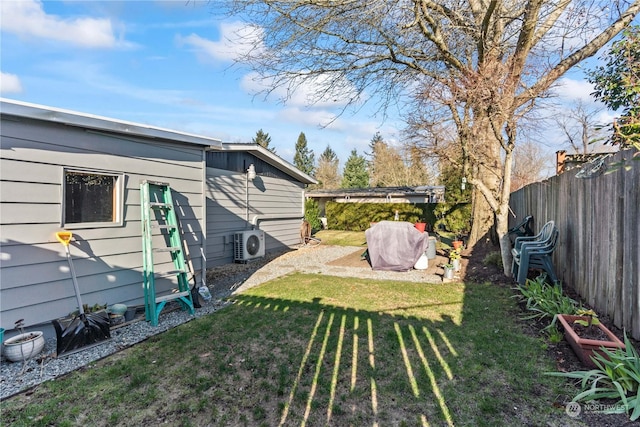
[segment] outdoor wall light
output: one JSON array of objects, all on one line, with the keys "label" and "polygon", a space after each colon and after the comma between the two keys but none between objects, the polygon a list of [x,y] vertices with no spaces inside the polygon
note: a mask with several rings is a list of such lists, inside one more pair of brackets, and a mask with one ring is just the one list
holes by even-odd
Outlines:
[{"label": "outdoor wall light", "polygon": [[247,170],[247,175],[248,179],[253,181],[256,177],[256,173],[255,169],[254,164],[250,164],[248,169]]}]

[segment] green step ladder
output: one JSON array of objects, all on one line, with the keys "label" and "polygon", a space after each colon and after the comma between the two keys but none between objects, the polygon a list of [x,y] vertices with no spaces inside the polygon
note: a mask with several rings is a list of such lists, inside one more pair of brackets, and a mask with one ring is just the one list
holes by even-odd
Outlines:
[{"label": "green step ladder", "polygon": [[[188,271],[180,233],[178,220],[173,203],[170,185],[167,183],[144,180],[140,183],[143,266],[143,280],[145,299],[145,318],[154,326],[158,325],[159,315],[167,303],[177,299],[181,304],[183,310],[188,310],[192,316],[195,312],[187,275]],[[171,293],[159,296],[156,295],[156,279],[177,277],[178,289]],[[173,264],[173,269],[168,271],[156,271],[154,260],[154,254],[169,253]],[[165,254],[163,262],[169,263],[169,259]],[[165,240],[161,248],[159,244],[161,240]]]}]

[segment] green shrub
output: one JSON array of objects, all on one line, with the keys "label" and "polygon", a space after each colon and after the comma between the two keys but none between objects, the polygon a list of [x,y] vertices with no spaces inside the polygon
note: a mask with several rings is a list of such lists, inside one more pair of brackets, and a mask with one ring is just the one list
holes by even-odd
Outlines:
[{"label": "green shrub", "polygon": [[328,202],[325,207],[325,210],[327,218],[328,228],[334,230],[363,231],[370,227],[370,223],[388,220],[394,220],[395,212],[398,209],[399,216],[399,220],[413,223],[420,222],[425,222],[433,226],[436,218],[433,212],[434,204],[383,203],[348,203]]},{"label": "green shrub", "polygon": [[320,218],[320,210],[317,201],[313,199],[307,199],[305,202],[305,212],[304,217],[310,224],[313,231],[322,230],[322,224]]},{"label": "green shrub", "polygon": [[437,204],[437,206],[433,213],[439,218],[435,223],[435,224],[438,229],[443,228],[448,231],[458,234],[469,232],[471,227],[471,204],[466,203],[453,205],[447,203]]},{"label": "green shrub", "polygon": [[551,324],[544,329],[554,327],[556,322],[556,316],[559,314],[574,314],[579,308],[578,303],[574,300],[563,294],[561,285],[551,285],[546,282],[546,274],[542,274],[534,280],[527,279],[524,286],[519,285],[515,288],[521,293],[517,296],[526,303],[526,307],[530,314],[523,317],[525,320],[538,319],[536,320],[552,319]]},{"label": "green shrub", "polygon": [[501,269],[503,268],[502,257],[500,252],[498,251],[495,251],[488,253],[484,258],[482,262],[483,266],[488,266],[492,265],[497,267]]},{"label": "green shrub", "polygon": [[601,346],[603,354],[595,353],[592,359],[597,368],[587,371],[563,372],[546,373],[550,375],[580,380],[581,392],[573,398],[573,402],[603,399],[619,399],[617,405],[613,405],[606,413],[627,413],[632,422],[640,418],[640,356],[625,333],[625,349],[610,350]]}]

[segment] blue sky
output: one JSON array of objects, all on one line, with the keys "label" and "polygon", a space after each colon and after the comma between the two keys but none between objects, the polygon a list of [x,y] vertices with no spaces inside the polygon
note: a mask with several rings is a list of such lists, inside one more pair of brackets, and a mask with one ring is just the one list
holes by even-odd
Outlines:
[{"label": "blue sky", "polygon": [[[338,154],[342,168],[352,148],[363,154],[374,134],[379,131],[387,142],[395,145],[400,140],[403,123],[393,115],[383,120],[366,107],[357,113],[348,112],[327,126],[321,127],[337,112],[324,105],[306,108],[304,92],[297,94],[286,105],[254,93],[258,89],[248,70],[231,66],[234,56],[241,47],[231,41],[240,24],[214,15],[206,1],[63,1],[1,0],[1,23],[0,92],[3,97],[219,138],[226,142],[250,142],[260,128],[269,135],[278,155],[292,163],[297,136],[304,131],[310,148],[318,157],[328,144]],[[564,79],[563,99],[587,99],[591,89],[580,77]]]}]

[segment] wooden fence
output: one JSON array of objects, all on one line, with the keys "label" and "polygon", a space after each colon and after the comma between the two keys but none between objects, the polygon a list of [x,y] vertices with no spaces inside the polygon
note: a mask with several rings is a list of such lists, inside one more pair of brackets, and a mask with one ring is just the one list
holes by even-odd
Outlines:
[{"label": "wooden fence", "polygon": [[536,232],[547,220],[554,220],[560,232],[559,242],[554,254],[554,266],[563,285],[571,287],[591,306],[601,315],[605,314],[610,317],[616,327],[623,328],[636,339],[640,339],[640,162],[630,160],[634,151],[629,150],[613,155],[606,160],[607,165],[627,158],[626,164],[631,166],[630,170],[620,169],[614,172],[583,179],[576,177],[578,168],[553,177],[545,181],[531,184],[511,194],[511,208],[517,218],[511,217],[513,226],[529,214],[534,216]]}]

